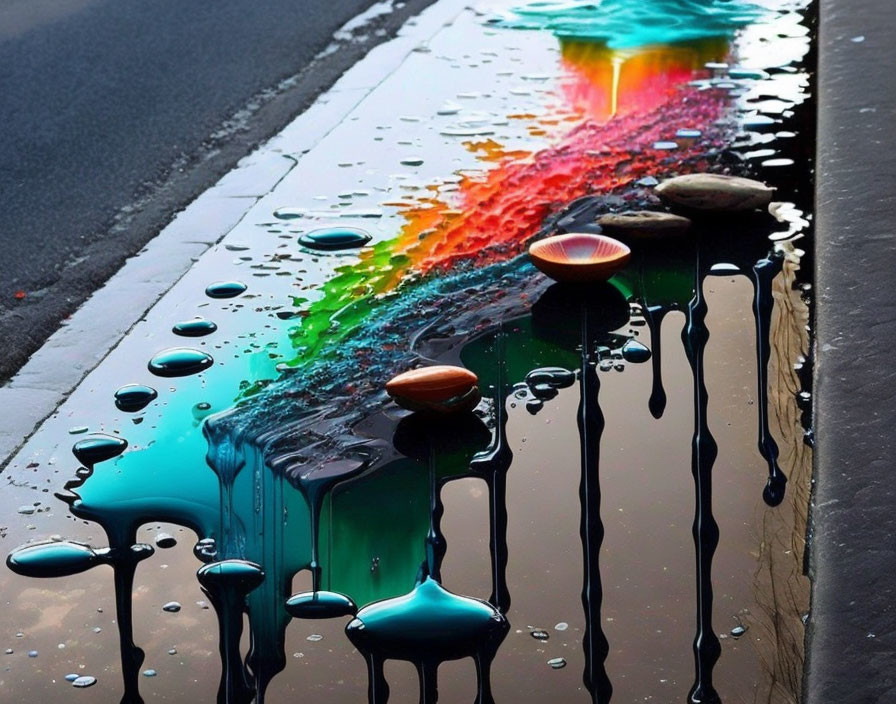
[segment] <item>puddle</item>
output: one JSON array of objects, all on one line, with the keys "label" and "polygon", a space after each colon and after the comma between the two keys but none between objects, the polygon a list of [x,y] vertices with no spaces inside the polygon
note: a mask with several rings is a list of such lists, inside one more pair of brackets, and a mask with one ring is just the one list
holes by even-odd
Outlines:
[{"label": "puddle", "polygon": [[[313,695],[324,701],[454,701],[800,701],[808,585],[802,565],[810,475],[808,322],[814,121],[810,91],[810,10],[798,1],[712,4],[712,21],[664,35],[669,2],[640,3],[623,31],[593,4],[563,3],[465,13],[417,52],[258,205],[222,246],[201,261],[84,383],[8,467],[0,535],[12,556],[0,582],[10,602],[0,623],[4,689],[48,702],[68,687],[89,687],[93,701],[208,700],[237,703]],[[600,215],[662,208],[653,188],[670,176],[704,171],[752,176],[776,188],[773,212],[697,219],[687,236],[633,243],[630,263],[604,285],[554,284],[535,269],[525,253],[530,242],[551,233],[598,232]],[[459,364],[477,373],[482,401],[474,411],[430,422],[389,402],[384,384],[398,372],[427,364]],[[392,109],[393,92],[423,72],[435,75],[400,111]]]}]

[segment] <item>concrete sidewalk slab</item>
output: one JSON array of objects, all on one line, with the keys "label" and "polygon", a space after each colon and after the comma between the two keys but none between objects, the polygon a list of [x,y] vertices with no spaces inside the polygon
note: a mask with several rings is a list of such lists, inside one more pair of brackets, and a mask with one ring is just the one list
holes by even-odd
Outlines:
[{"label": "concrete sidewalk slab", "polygon": [[808,646],[807,701],[813,703],[862,704],[896,702],[896,484],[893,479],[896,414],[894,391],[893,343],[896,338],[896,311],[892,291],[896,260],[896,157],[892,148],[896,93],[889,68],[896,59],[896,6],[874,0],[859,0],[846,5],[835,0],[822,0],[819,54],[819,115],[817,199],[817,355],[815,375],[816,483],[812,514],[811,568],[813,595]]}]

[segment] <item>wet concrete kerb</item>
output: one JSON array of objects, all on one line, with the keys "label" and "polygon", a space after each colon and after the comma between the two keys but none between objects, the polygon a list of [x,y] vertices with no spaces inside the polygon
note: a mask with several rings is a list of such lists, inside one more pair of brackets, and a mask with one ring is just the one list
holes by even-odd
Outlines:
[{"label": "wet concrete kerb", "polygon": [[[0,423],[0,472],[12,458],[18,449],[183,275],[241,222],[246,213],[262,198],[270,193],[309,151],[335,127],[415,50],[464,9],[463,2],[440,0],[403,25],[394,38],[375,47],[278,134],[265,143],[178,214],[145,248],[126,262],[122,269],[72,314],[7,384],[0,388],[0,408],[4,409]],[[363,21],[363,14],[345,26]]]},{"label": "wet concrete kerb", "polygon": [[893,454],[895,415],[892,351],[896,337],[896,303],[891,292],[896,264],[896,155],[892,147],[896,92],[890,68],[896,60],[896,4],[879,0],[822,0],[819,54],[819,116],[817,210],[817,357],[815,376],[816,483],[812,514],[810,568],[814,583],[808,646],[806,701],[814,704],[896,702],[896,491]]}]

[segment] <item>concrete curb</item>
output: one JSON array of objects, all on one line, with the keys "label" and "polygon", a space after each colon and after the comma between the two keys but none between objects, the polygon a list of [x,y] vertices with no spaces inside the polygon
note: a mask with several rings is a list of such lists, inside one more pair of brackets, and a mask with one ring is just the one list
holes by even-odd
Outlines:
[{"label": "concrete curb", "polygon": [[889,71],[881,70],[895,58],[896,6],[876,0],[858,0],[847,5],[833,0],[821,0],[817,216],[817,361],[815,371],[816,489],[812,512],[811,572],[813,579],[813,601],[809,633],[806,701],[813,703],[863,704],[896,701],[896,614],[893,576],[896,572],[896,487],[892,475],[896,406],[893,402],[892,340],[896,339],[896,306],[889,286],[896,268],[893,198],[896,191],[896,159],[890,141],[896,105],[896,94]]},{"label": "concrete curb", "polygon": [[307,152],[336,126],[419,46],[439,31],[444,24],[463,11],[463,4],[453,0],[441,0],[407,22],[393,39],[374,48],[338,80],[335,85],[277,135],[239,162],[238,166],[184,209],[142,250],[73,314],[0,391],[0,407],[7,409],[0,424],[0,470],[37,428],[188,270],[205,253],[228,234],[263,196],[271,192]]}]

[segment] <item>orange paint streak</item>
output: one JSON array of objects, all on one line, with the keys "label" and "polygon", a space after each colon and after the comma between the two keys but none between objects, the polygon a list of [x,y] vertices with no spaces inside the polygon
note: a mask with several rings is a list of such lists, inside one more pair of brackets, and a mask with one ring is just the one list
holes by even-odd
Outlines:
[{"label": "orange paint streak", "polygon": [[[700,92],[685,86],[705,61],[725,54],[717,42],[692,46],[649,48],[626,57],[618,77],[620,110],[609,120],[614,53],[595,45],[568,44],[563,47],[563,60],[570,76],[562,83],[562,96],[583,114],[570,113],[570,104],[560,104],[546,116],[515,114],[516,119],[534,119],[529,133],[543,135],[556,143],[535,153],[507,150],[493,139],[467,142],[466,147],[496,167],[482,173],[464,174],[450,204],[441,198],[438,186],[429,186],[432,195],[416,199],[411,207],[404,201],[393,201],[407,222],[391,246],[394,265],[371,273],[373,288],[382,293],[394,289],[410,274],[423,275],[460,264],[481,265],[520,254],[548,215],[579,196],[614,191],[658,170],[658,164],[665,159],[679,160],[697,155],[693,140],[682,141],[680,150],[671,153],[652,150],[654,142],[673,138],[676,127],[685,126],[709,131],[721,114],[727,98],[723,92]],[[368,269],[370,255],[362,254],[355,271]]]}]

